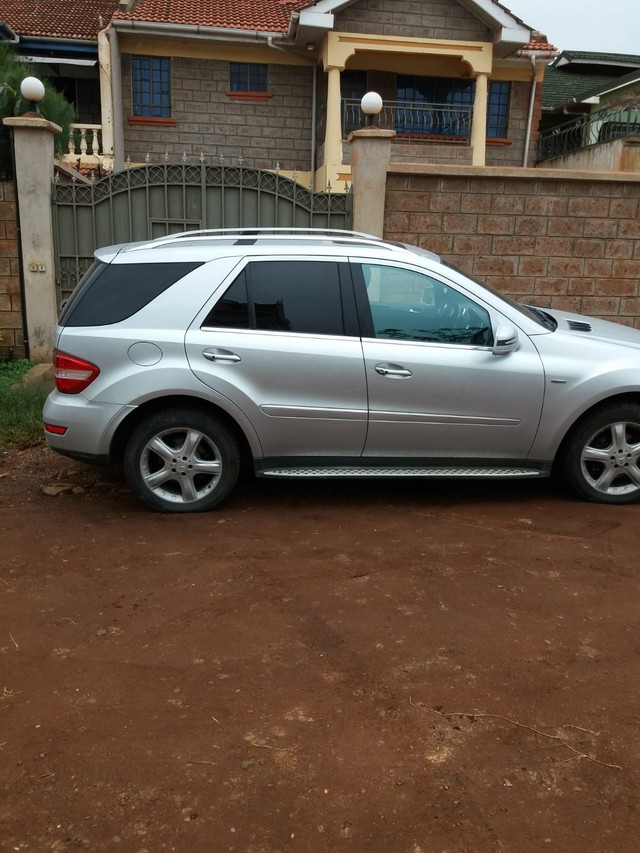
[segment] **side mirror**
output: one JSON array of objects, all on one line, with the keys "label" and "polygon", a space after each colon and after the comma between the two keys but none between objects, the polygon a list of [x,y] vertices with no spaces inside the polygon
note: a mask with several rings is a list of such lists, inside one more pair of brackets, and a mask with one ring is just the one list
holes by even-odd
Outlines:
[{"label": "side mirror", "polygon": [[495,356],[505,355],[518,349],[519,343],[517,330],[510,323],[500,323],[497,330],[494,344],[491,353]]}]

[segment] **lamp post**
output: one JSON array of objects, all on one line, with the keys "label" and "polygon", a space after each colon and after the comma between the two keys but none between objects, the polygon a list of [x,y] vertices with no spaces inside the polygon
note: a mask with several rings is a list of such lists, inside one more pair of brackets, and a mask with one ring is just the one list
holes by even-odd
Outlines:
[{"label": "lamp post", "polygon": [[361,100],[361,109],[367,118],[366,119],[367,126],[373,126],[375,117],[381,112],[383,104],[381,96],[376,92],[371,91],[365,94]]},{"label": "lamp post", "polygon": [[45,96],[45,88],[43,84],[38,78],[29,76],[23,79],[20,88],[21,93],[25,100],[30,102],[33,112],[39,114],[39,104]]}]

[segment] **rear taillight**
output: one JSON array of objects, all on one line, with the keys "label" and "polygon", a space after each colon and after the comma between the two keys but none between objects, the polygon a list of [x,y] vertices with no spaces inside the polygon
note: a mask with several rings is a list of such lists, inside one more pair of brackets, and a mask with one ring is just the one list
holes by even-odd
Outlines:
[{"label": "rear taillight", "polygon": [[67,394],[76,394],[85,390],[100,373],[99,368],[90,362],[55,350],[53,360],[55,371],[56,388],[59,392]]}]

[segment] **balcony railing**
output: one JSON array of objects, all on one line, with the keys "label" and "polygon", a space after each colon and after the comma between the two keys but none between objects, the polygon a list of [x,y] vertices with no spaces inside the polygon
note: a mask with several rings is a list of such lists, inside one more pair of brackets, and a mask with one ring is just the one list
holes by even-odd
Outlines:
[{"label": "balcony railing", "polygon": [[538,145],[538,161],[550,159],[583,149],[599,143],[603,143],[628,136],[640,137],[640,102],[630,100],[584,115],[545,131],[541,134]]},{"label": "balcony railing", "polygon": [[[385,101],[380,114],[376,118],[376,125],[382,129],[395,130],[399,138],[436,140],[465,145],[469,145],[473,109],[472,106],[402,101]],[[352,131],[366,127],[366,116],[362,113],[359,99],[342,99],[342,127],[344,138]]]},{"label": "balcony railing", "polygon": [[71,125],[71,132],[69,138],[69,155],[67,159],[76,159],[79,157],[85,158],[89,156],[96,158],[103,155],[102,144],[102,129],[100,124],[94,124],[76,123]]}]

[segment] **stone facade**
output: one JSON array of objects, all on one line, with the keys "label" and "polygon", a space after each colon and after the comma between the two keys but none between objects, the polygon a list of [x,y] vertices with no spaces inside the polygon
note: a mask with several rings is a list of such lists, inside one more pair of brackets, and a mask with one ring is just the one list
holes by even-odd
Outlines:
[{"label": "stone facade", "polygon": [[492,41],[493,37],[489,30],[482,22],[459,3],[444,0],[365,0],[348,7],[335,15],[335,31],[389,36],[478,41]]},{"label": "stone facade", "polygon": [[14,183],[0,181],[0,360],[24,357],[25,353],[22,325],[22,307],[19,280],[19,257],[16,227],[16,209]]},{"label": "stone facade", "polygon": [[413,168],[392,167],[387,180],[384,237],[417,244],[441,254],[445,259],[519,301],[601,317],[640,328],[640,177],[596,179],[585,172],[561,175],[539,170],[466,170],[467,174],[454,167],[431,167],[428,174]]},{"label": "stone facade", "polygon": [[125,158],[129,157],[132,162],[142,162],[148,152],[153,162],[158,162],[167,150],[171,161],[177,161],[185,154],[191,163],[203,153],[208,162],[216,161],[222,156],[227,163],[235,163],[240,157],[248,167],[272,169],[279,163],[282,170],[309,171],[311,163],[311,109],[312,69],[306,66],[269,65],[269,97],[254,100],[236,99],[229,95],[229,63],[224,61],[176,57],[171,60],[172,111],[175,127],[128,123],[127,117],[131,112],[131,65],[129,56],[122,55]]}]

